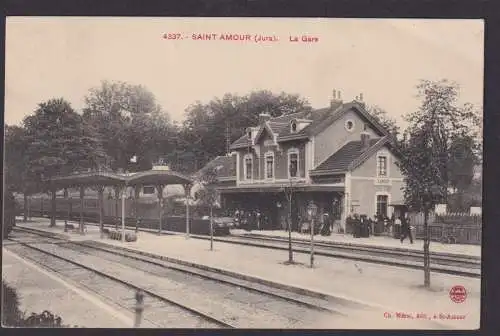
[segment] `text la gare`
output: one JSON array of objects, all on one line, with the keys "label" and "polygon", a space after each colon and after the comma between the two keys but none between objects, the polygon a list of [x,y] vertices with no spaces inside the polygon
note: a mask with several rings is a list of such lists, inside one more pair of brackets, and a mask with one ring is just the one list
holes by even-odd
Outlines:
[{"label": "text la gare", "polygon": [[319,42],[319,38],[315,36],[307,35],[298,36],[294,35],[290,35],[289,37],[289,41],[292,42],[303,42],[310,43]]}]

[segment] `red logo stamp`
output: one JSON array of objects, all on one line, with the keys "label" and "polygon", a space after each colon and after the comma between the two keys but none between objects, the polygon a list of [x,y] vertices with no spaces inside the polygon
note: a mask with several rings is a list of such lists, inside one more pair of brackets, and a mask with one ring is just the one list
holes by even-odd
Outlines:
[{"label": "red logo stamp", "polygon": [[458,303],[462,303],[466,300],[467,294],[467,292],[464,286],[458,285],[452,287],[449,293],[450,298],[453,302]]}]

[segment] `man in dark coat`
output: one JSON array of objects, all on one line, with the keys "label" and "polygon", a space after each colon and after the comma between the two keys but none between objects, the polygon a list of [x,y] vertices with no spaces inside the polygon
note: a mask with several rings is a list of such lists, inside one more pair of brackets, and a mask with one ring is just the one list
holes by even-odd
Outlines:
[{"label": "man in dark coat", "polygon": [[400,240],[402,244],[404,240],[407,237],[409,237],[410,243],[413,244],[413,240],[409,218],[407,213],[406,213],[401,222],[401,233]]}]

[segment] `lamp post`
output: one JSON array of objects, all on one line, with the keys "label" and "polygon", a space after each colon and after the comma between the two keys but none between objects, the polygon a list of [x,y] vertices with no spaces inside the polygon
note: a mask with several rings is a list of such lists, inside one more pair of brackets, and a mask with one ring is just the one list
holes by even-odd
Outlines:
[{"label": "lamp post", "polygon": [[66,188],[64,188],[64,197],[66,204],[68,208],[67,216],[65,217],[64,226],[64,232],[66,232],[68,231],[68,227],[67,226],[70,213],[70,208],[68,194],[68,189]]},{"label": "lamp post", "polygon": [[192,185],[190,184],[185,184],[184,186],[185,190],[186,200],[186,233],[185,237],[187,240],[190,236],[190,227],[189,208],[190,194]]},{"label": "lamp post", "polygon": [[317,213],[317,208],[316,204],[312,201],[310,201],[307,209],[310,221],[311,242],[310,259],[310,267],[313,268],[314,266],[314,219]]},{"label": "lamp post", "polygon": [[121,216],[122,228],[122,243],[126,242],[125,241],[125,200],[126,190],[126,186],[123,186],[122,193],[122,204],[121,208],[122,212]]}]

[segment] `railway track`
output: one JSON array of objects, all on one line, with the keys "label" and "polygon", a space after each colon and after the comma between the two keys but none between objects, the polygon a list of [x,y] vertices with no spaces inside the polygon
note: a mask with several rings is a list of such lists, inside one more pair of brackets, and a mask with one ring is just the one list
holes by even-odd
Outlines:
[{"label": "railway track", "polygon": [[143,290],[147,297],[144,318],[159,327],[173,327],[220,328],[297,328],[318,327],[310,325],[307,321],[328,320],[347,316],[339,310],[362,309],[359,304],[331,300],[294,293],[285,290],[230,277],[225,275],[143,256],[136,253],[114,249],[95,242],[72,242],[57,238],[53,238],[17,229],[6,248],[31,260],[65,277],[75,278],[91,291],[109,296],[112,301],[119,297],[118,304],[130,310],[133,304],[130,299],[138,288]]},{"label": "railway track", "polygon": [[[216,319],[208,314],[149,290],[143,286],[137,285],[125,279],[110,273],[63,256],[60,248],[53,248],[62,242],[59,238],[49,243],[45,242],[39,243],[31,241],[25,242],[18,238],[9,238],[8,240],[16,244],[9,244],[7,249],[63,277],[79,283],[83,287],[111,301],[117,305],[129,311],[133,311],[135,303],[133,299],[137,290],[142,290],[145,294],[146,309],[142,319],[157,327],[169,327],[178,317],[187,323],[179,327],[214,328],[234,328],[232,324]],[[52,245],[52,251],[48,251],[47,244]]]},{"label": "railway track", "polygon": [[[352,246],[340,244],[335,244],[315,242],[314,247],[315,255],[353,260],[367,262],[376,263],[415,269],[423,269],[423,251],[399,250],[366,246]],[[440,255],[431,253],[431,271],[440,273],[478,278],[481,276],[481,260],[477,258],[465,256],[456,256]],[[218,237],[213,239],[216,241],[235,244],[259,247],[282,250],[288,250],[288,243],[287,239],[281,238],[244,235],[242,236]],[[292,240],[293,251],[300,253],[310,253],[310,242],[306,242],[297,240]],[[208,240],[210,237],[196,236],[193,238]]]},{"label": "railway track", "polygon": [[[401,248],[391,248],[368,246],[335,242],[328,243],[316,241],[315,244],[315,254],[321,256],[381,264],[392,266],[416,269],[423,269],[423,251],[412,250]],[[431,252],[431,272],[477,278],[481,277],[481,257],[448,254]],[[270,237],[257,234],[242,234],[244,235],[220,236],[214,237],[214,241],[242,245],[279,250],[288,250],[288,242],[287,238]],[[293,251],[297,253],[310,253],[310,242],[300,239],[294,239],[292,243]],[[207,240],[211,238],[207,236],[191,234],[192,238]],[[163,234],[178,234],[180,233],[167,231]],[[143,221],[142,226],[149,226],[148,221]],[[152,231],[143,227],[138,230]],[[114,227],[113,225],[107,224],[103,224],[107,227]],[[130,229],[135,229],[135,226],[126,226]],[[92,225],[98,225],[94,223],[86,223]]]}]

